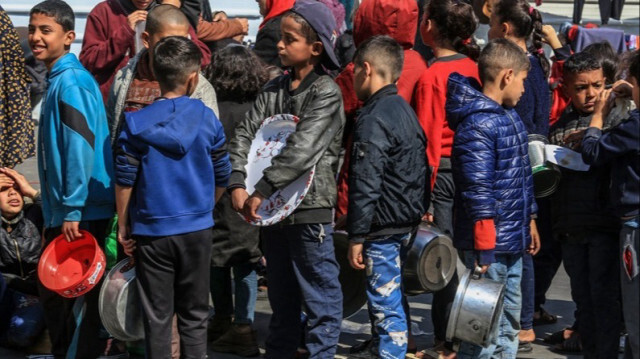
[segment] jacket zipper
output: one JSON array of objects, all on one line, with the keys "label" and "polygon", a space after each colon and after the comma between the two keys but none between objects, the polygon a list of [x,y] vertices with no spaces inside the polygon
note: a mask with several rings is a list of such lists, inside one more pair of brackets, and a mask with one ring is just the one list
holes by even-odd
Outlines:
[{"label": "jacket zipper", "polygon": [[19,246],[15,238],[12,238],[13,241],[15,246],[17,257],[20,268],[21,278],[24,278],[24,272],[20,253]]}]

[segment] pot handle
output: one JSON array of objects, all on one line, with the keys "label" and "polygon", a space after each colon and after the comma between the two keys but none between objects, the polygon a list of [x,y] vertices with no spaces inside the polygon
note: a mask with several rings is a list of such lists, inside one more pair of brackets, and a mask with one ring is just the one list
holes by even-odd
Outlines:
[{"label": "pot handle", "polygon": [[127,272],[135,266],[135,262],[134,257],[129,257],[129,260],[127,264],[120,269],[120,272],[123,273]]},{"label": "pot handle", "polygon": [[472,278],[475,280],[477,280],[481,278],[482,274],[482,268],[479,266],[475,266],[474,270],[473,271]]}]

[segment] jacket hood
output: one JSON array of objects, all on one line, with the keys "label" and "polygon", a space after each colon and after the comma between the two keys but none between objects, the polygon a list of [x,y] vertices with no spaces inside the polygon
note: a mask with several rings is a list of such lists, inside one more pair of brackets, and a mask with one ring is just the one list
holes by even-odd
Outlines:
[{"label": "jacket hood", "polygon": [[447,98],[445,107],[446,111],[446,117],[450,128],[455,131],[458,125],[462,122],[469,116],[476,113],[501,114],[505,113],[505,109],[500,105],[486,96],[481,91],[481,86],[475,79],[465,77],[457,73],[452,73],[449,77],[447,85]]},{"label": "jacket hood", "polygon": [[186,96],[173,99],[166,99],[155,102],[151,105],[139,111],[125,114],[125,119],[131,133],[136,138],[164,151],[180,155],[186,154],[198,135],[203,120],[211,118],[204,113],[206,108],[201,101],[195,101]]},{"label": "jacket hood", "polygon": [[48,75],[48,78],[51,79],[69,69],[76,69],[86,71],[82,65],[77,58],[75,54],[67,53],[60,58],[55,62]]},{"label": "jacket hood", "polygon": [[366,0],[361,3],[358,8],[354,17],[353,36],[356,47],[370,37],[377,35],[388,35],[396,40],[405,49],[409,49],[413,47],[417,30],[418,22],[418,8],[416,0]]}]

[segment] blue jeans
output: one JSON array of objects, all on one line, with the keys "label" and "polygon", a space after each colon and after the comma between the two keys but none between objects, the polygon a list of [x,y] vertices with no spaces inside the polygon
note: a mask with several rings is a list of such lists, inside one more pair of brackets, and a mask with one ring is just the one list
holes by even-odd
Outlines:
[{"label": "blue jeans", "polygon": [[379,345],[378,352],[381,359],[403,359],[407,351],[407,319],[403,306],[402,279],[401,275],[402,265],[400,252],[403,244],[407,245],[411,237],[411,232],[379,237],[365,241],[363,248],[363,255],[366,267],[367,281],[367,292],[369,308],[375,318],[375,324],[379,339]]},{"label": "blue jeans", "polygon": [[636,359],[640,358],[640,313],[638,303],[640,299],[640,217],[637,217],[624,223],[620,234],[621,267],[621,287],[625,326],[628,331],[624,359]]},{"label": "blue jeans", "polygon": [[[501,282],[505,284],[504,300],[503,309],[499,319],[498,330],[498,334],[488,348],[484,348],[467,342],[462,342],[456,357],[460,359],[474,358],[483,359],[494,358],[515,359],[518,348],[518,335],[520,328],[520,314],[522,302],[521,286],[520,286],[522,275],[522,255],[518,254],[495,254],[496,262],[492,264],[484,275],[487,278]],[[475,263],[475,256],[473,251],[463,251],[463,260],[466,267],[473,270]],[[494,353],[498,346],[503,350],[495,356]]]},{"label": "blue jeans", "polygon": [[342,293],[338,278],[339,266],[335,258],[332,226],[319,224],[299,224],[289,225],[277,224],[272,226],[262,228],[261,232],[267,264],[268,297],[273,312],[269,326],[269,334],[266,341],[266,351],[265,358],[272,359],[293,358],[301,338],[300,316],[303,303],[308,314],[306,345],[312,359],[334,359],[339,338],[342,315]]},{"label": "blue jeans", "polygon": [[[254,320],[254,314],[257,295],[257,277],[254,263],[245,263],[231,267],[210,267],[210,289],[216,316],[225,317],[230,317],[234,314],[234,323],[241,324],[252,324]],[[231,270],[233,270],[233,286],[231,279]],[[233,293],[235,293],[235,306],[233,299]]]}]

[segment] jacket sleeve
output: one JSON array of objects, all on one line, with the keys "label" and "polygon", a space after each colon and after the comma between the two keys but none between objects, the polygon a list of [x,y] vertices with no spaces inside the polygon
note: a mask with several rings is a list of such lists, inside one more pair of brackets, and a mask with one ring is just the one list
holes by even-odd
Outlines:
[{"label": "jacket sleeve", "polygon": [[276,191],[285,187],[300,177],[313,166],[318,163],[330,145],[341,132],[344,124],[344,117],[341,93],[336,85],[328,89],[317,88],[315,97],[304,111],[296,127],[296,131],[288,137],[286,145],[278,155],[273,158],[271,166],[263,170],[263,177],[255,186],[256,190],[264,196],[269,197]]},{"label": "jacket sleeve", "polygon": [[136,181],[141,160],[140,152],[135,145],[137,141],[133,140],[126,122],[123,121],[123,127],[116,144],[115,153],[115,180],[118,185],[124,187],[133,187]]},{"label": "jacket sleeve", "polygon": [[189,33],[190,39],[197,45],[200,50],[202,56],[201,61],[201,66],[204,70],[204,68],[211,63],[211,51],[208,46],[199,39],[194,28],[190,26]]},{"label": "jacket sleeve", "polygon": [[102,8],[95,8],[89,15],[87,19],[82,47],[79,57],[81,63],[90,73],[98,73],[106,71],[108,69],[114,69],[122,60],[133,46],[135,32],[126,24],[117,28],[112,32],[108,32],[107,25],[103,22],[107,20],[106,13],[99,13]]},{"label": "jacket sleeve", "polygon": [[93,131],[99,121],[104,121],[104,118],[96,118],[99,106],[104,106],[100,93],[93,94],[88,90],[72,84],[62,92],[58,101],[60,121],[61,160],[63,164],[62,181],[64,185],[62,203],[64,207],[64,221],[80,221],[83,207],[88,196],[88,188],[94,164],[95,135]]},{"label": "jacket sleeve", "polygon": [[217,100],[217,96],[214,88],[205,77],[201,74],[199,74],[199,81],[194,93],[190,97],[200,99],[205,105],[205,106],[211,109],[218,118],[219,114]]},{"label": "jacket sleeve", "polygon": [[442,149],[442,134],[446,119],[446,115],[444,107],[446,100],[446,88],[441,88],[434,83],[428,82],[421,79],[416,85],[415,102],[416,115],[427,139],[427,157],[432,168],[431,177],[431,190],[433,190],[435,183],[440,162]]},{"label": "jacket sleeve", "polygon": [[200,16],[197,28],[197,38],[204,42],[211,42],[243,34],[243,30],[242,25],[238,19],[232,19],[214,22],[205,21]]},{"label": "jacket sleeve", "polygon": [[389,151],[392,146],[390,140],[393,136],[393,132],[374,116],[359,118],[354,133],[354,141],[349,172],[349,195],[347,223],[347,231],[350,237],[359,237],[369,233],[378,201],[381,195],[381,188],[385,169],[389,160],[388,155]]},{"label": "jacket sleeve", "polygon": [[585,163],[596,166],[605,164],[617,157],[633,151],[640,151],[640,122],[637,117],[620,123],[620,124],[603,134],[601,130],[593,127],[588,128],[585,133],[582,143],[582,157]]},{"label": "jacket sleeve", "polygon": [[231,171],[231,165],[226,146],[226,140],[223,127],[218,119],[214,118],[215,130],[215,135],[211,152],[211,157],[214,170],[215,180],[215,187],[227,187]]}]

